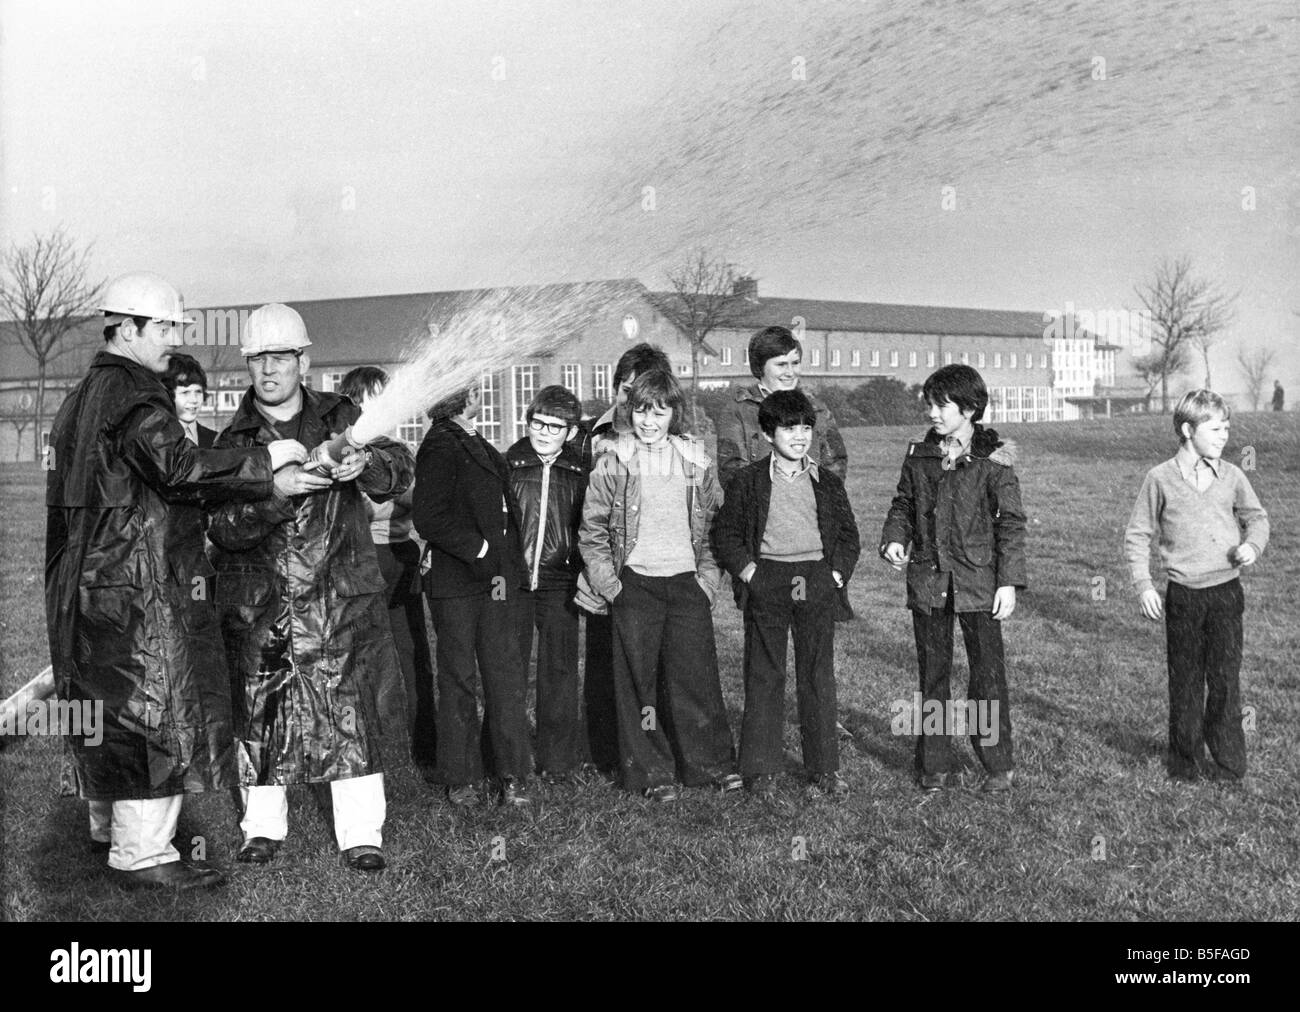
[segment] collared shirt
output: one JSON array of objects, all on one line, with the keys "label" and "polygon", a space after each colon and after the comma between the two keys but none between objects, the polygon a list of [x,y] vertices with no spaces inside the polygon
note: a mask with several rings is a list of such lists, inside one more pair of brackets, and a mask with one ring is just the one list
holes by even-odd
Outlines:
[{"label": "collared shirt", "polygon": [[198,446],[197,421],[184,422],[182,419],[181,424],[188,439]]},{"label": "collared shirt", "polygon": [[954,470],[958,459],[969,451],[969,437],[965,442],[956,436],[949,435],[943,438],[940,444],[945,452],[945,456],[942,461],[943,470]]},{"label": "collared shirt", "polygon": [[1181,447],[1174,458],[1182,478],[1198,491],[1205,491],[1220,475],[1220,459],[1212,459],[1198,456]]},{"label": "collared shirt", "polygon": [[775,483],[779,477],[787,483],[792,483],[796,481],[806,472],[810,472],[814,481],[819,480],[819,466],[810,456],[805,455],[798,469],[791,474],[778,467],[777,462],[778,454],[772,452],[769,456],[769,470],[771,480]]}]

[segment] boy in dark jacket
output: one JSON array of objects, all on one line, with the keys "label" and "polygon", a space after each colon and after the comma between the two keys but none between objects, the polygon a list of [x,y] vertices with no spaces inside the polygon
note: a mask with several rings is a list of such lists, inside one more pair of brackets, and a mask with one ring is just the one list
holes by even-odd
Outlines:
[{"label": "boy in dark jacket", "polygon": [[736,473],[712,530],[719,562],[731,574],[737,603],[744,613],[745,701],[739,768],[749,790],[759,797],[772,798],[781,761],[787,639],[793,626],[798,707],[804,763],[813,791],[842,799],[850,790],[839,774],[834,667],[834,622],[847,609],[846,586],[860,553],[858,528],[841,479],[809,458],[809,448],[815,445],[816,408],[806,394],[794,389],[772,392],[759,407],[758,422],[772,452]]},{"label": "boy in dark jacket", "polygon": [[578,660],[579,614],[573,598],[582,564],[577,541],[588,477],[575,438],[581,418],[581,401],[562,385],[543,387],[526,410],[528,433],[506,451],[510,488],[519,519],[525,568],[516,605],[519,656],[526,672],[537,630],[537,760],[544,782],[561,783],[570,779],[577,761],[577,746],[581,728],[578,700]]},{"label": "boy in dark jacket", "polygon": [[989,400],[981,375],[968,365],[947,365],[926,379],[923,392],[933,426],[922,441],[912,441],[881,536],[881,556],[898,570],[907,565],[908,606],[912,611],[920,674],[923,732],[917,736],[917,761],[923,789],[936,792],[944,787],[953,759],[950,738],[957,723],[948,693],[952,666],[954,613],[960,622],[970,669],[969,696],[980,716],[970,735],[974,750],[987,772],[984,791],[1003,792],[1011,788],[1013,774],[1011,727],[1000,623],[1014,612],[1017,589],[1026,586],[1024,542],[1025,521],[1018,482],[1012,467],[1013,453],[993,431],[977,424]]},{"label": "boy in dark jacket", "polygon": [[[507,466],[501,454],[475,430],[474,420],[481,405],[481,388],[475,384],[430,409],[431,427],[417,451],[413,518],[418,533],[425,539],[429,565],[424,581],[437,639],[436,653],[438,690],[436,778],[448,787],[448,798],[455,806],[473,806],[479,802],[479,783],[484,775],[483,752],[487,753],[499,782],[501,804],[519,806],[532,803],[526,787],[530,764],[525,702],[526,681],[516,638],[510,634],[513,602],[522,578],[519,534],[509,491]],[[485,716],[480,725],[476,688],[481,677]],[[491,747],[484,748],[485,728]]]}]

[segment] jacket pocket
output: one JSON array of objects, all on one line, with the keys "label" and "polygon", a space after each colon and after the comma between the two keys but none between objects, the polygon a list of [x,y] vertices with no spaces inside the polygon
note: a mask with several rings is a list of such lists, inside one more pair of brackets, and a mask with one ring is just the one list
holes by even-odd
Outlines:
[{"label": "jacket pocket", "polygon": [[143,611],[145,594],[142,588],[130,584],[118,583],[79,587],[79,609],[83,625],[105,631],[112,630],[124,634],[132,624],[134,615]]},{"label": "jacket pocket", "polygon": [[959,555],[969,563],[976,566],[985,566],[991,563],[993,555],[993,546],[991,540],[978,539],[971,541],[963,541],[959,550]]},{"label": "jacket pocket", "polygon": [[356,597],[371,594],[380,594],[386,592],[386,586],[376,567],[361,566],[356,571],[343,567],[333,567],[332,580],[335,591],[339,597]]}]

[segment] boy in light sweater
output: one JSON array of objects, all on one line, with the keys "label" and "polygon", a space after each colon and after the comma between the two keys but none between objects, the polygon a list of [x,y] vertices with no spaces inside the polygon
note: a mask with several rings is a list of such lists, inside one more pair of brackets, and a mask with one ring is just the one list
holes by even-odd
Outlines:
[{"label": "boy in light sweater", "polygon": [[[1220,397],[1207,389],[1186,393],[1176,407],[1173,422],[1181,442],[1177,455],[1147,472],[1125,534],[1125,552],[1143,615],[1152,620],[1166,619],[1168,679],[1170,698],[1170,735],[1167,766],[1170,778],[1196,780],[1205,745],[1209,746],[1217,779],[1241,779],[1247,770],[1239,693],[1244,601],[1238,570],[1257,561],[1269,538],[1269,520],[1243,471],[1221,458],[1229,433],[1230,408]],[[1151,537],[1158,536],[1160,564],[1169,579],[1164,605],[1148,571]]]}]

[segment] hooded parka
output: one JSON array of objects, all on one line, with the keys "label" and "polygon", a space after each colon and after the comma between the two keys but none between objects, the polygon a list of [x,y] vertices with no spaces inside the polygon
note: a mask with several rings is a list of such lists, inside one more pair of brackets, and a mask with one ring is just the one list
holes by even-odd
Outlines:
[{"label": "hooded parka", "polygon": [[[368,445],[369,463],[355,481],[333,483],[329,488],[288,498],[278,494],[263,503],[232,504],[215,511],[209,531],[217,573],[216,596],[230,671],[240,783],[260,786],[339,780],[382,772],[382,738],[405,743],[405,694],[387,612],[385,590],[361,492],[380,503],[400,494],[411,484],[414,468],[410,450],[393,440],[382,439]],[[294,435],[309,451],[355,422],[361,410],[344,396],[302,388],[303,406]],[[258,410],[250,388],[229,425],[217,439],[217,446],[260,446],[283,437]]]},{"label": "hooded parka", "polygon": [[88,744],[89,735],[64,735],[69,757],[63,792],[103,801],[157,798],[235,785],[229,684],[211,592],[212,568],[204,554],[204,503],[265,498],[274,490],[269,451],[201,450],[187,438],[160,378],[134,360],[103,350],[62,404],[53,423],[47,469],[46,607],[56,691],[60,700],[102,702],[102,742]]}]

